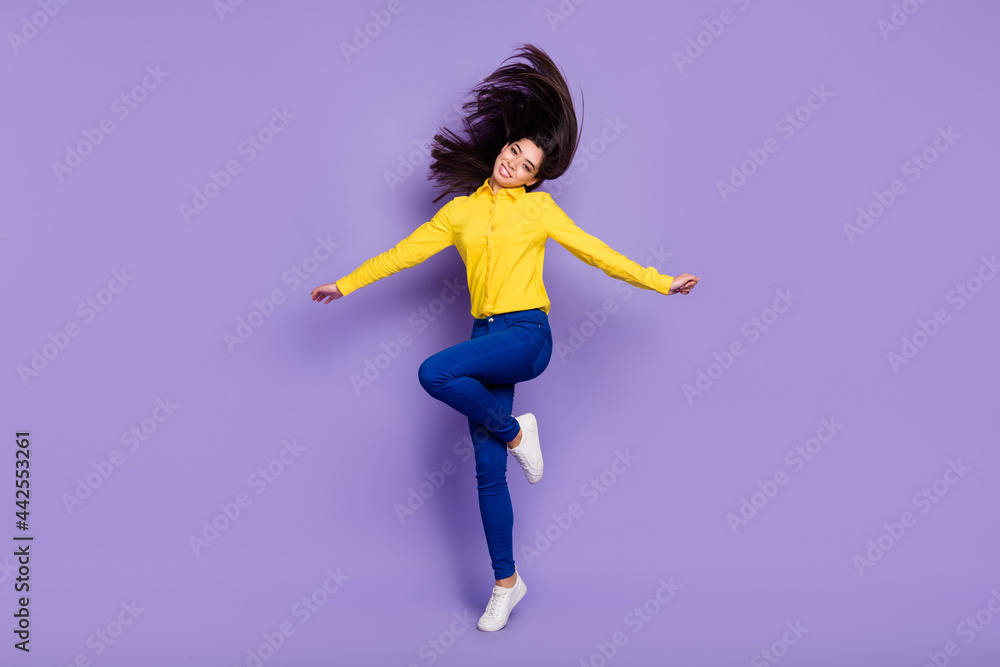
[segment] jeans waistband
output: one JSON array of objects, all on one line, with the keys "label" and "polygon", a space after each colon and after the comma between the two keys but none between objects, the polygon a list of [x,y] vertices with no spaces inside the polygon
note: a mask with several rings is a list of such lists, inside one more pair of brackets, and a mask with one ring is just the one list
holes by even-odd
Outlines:
[{"label": "jeans waistband", "polygon": [[522,320],[528,320],[539,319],[547,323],[549,318],[546,313],[539,308],[531,309],[491,315],[484,318],[478,318],[473,321],[478,324],[501,322],[510,322]]}]

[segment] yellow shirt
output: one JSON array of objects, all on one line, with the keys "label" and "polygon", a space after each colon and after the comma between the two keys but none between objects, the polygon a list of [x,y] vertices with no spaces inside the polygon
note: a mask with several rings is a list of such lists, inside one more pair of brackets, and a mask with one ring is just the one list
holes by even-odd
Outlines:
[{"label": "yellow shirt", "polygon": [[487,179],[472,195],[456,197],[443,206],[434,216],[391,249],[368,260],[348,275],[335,282],[344,296],[366,285],[422,262],[450,245],[457,248],[466,266],[473,318],[481,318],[496,314],[538,308],[548,313],[550,304],[542,279],[546,239],[552,238],[578,258],[612,276],[637,287],[667,294],[674,277],[658,273],[653,267],[643,267],[612,249],[602,241],[578,228],[547,193],[542,191],[526,192],[524,187],[501,189],[494,195]]}]

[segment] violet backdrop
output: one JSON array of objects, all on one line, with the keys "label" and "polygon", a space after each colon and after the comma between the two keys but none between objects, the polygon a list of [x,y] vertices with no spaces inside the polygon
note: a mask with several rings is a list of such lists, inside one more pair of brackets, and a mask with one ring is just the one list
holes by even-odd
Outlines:
[{"label": "violet backdrop", "polygon": [[[699,2],[356,2],[199,0],[167,3],[15,1],[0,9],[4,39],[0,264],[4,308],[2,504],[10,541],[0,562],[4,665],[708,665],[1000,665],[997,412],[997,251],[997,4],[985,1]],[[465,419],[421,390],[415,372],[426,356],[468,338],[472,323],[462,262],[454,248],[326,306],[308,295],[395,244],[445,204],[427,179],[428,141],[442,124],[453,128],[465,93],[526,41],[543,47],[565,71],[584,121],[582,146],[568,174],[544,187],[579,226],[643,265],[702,279],[692,294],[667,297],[614,280],[550,242],[545,276],[556,350],[544,374],[517,387],[514,410],[538,415],[546,478],[534,487],[512,466],[515,558],[529,590],[501,633],[475,631],[492,585]],[[14,537],[30,535],[30,654],[15,649],[18,568]],[[29,530],[15,528],[15,433],[31,432]]]}]

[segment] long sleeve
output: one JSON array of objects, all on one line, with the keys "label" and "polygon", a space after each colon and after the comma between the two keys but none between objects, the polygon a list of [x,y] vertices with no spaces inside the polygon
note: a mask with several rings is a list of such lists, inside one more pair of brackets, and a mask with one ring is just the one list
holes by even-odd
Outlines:
[{"label": "long sleeve", "polygon": [[335,282],[344,296],[358,289],[402,270],[419,264],[453,243],[451,215],[454,201],[453,198],[435,214],[432,219],[426,222],[392,248],[366,261],[351,273]]},{"label": "long sleeve", "polygon": [[548,195],[543,210],[543,219],[548,237],[553,239],[582,261],[603,271],[608,275],[640,288],[656,291],[663,294],[668,294],[674,276],[662,274],[652,267],[643,267],[634,261],[614,250],[601,240],[579,228]]}]

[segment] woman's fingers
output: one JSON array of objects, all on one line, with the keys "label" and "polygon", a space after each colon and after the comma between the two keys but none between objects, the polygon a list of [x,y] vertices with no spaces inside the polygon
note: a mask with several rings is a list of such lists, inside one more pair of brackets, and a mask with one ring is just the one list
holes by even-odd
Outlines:
[{"label": "woman's fingers", "polygon": [[675,293],[688,294],[693,287],[698,283],[699,278],[690,274],[683,273],[675,277],[675,281],[680,285],[676,288]]},{"label": "woman's fingers", "polygon": [[322,302],[325,298],[327,304],[333,300],[343,296],[335,282],[316,287],[312,290],[311,295],[312,300]]}]

